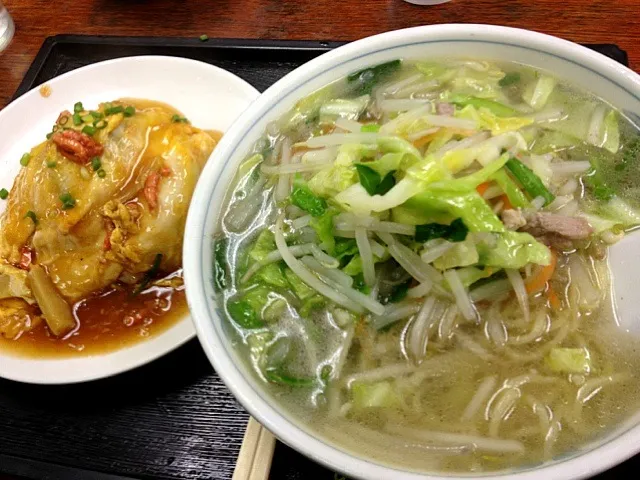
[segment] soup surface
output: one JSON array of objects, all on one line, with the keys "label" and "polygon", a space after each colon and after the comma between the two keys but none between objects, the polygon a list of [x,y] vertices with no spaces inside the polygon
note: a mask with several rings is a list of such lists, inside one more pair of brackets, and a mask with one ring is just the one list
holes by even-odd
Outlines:
[{"label": "soup surface", "polygon": [[640,162],[640,138],[636,126],[605,102],[545,73],[518,64],[448,59],[444,61],[393,61],[354,73],[299,101],[289,113],[274,121],[239,168],[221,215],[220,233],[215,242],[215,285],[238,350],[278,404],[313,430],[343,448],[382,463],[423,471],[478,472],[536,465],[569,454],[608,432],[638,410],[640,398],[640,342],[617,326],[606,249],[640,223],[640,191],[633,177]]},{"label": "soup surface", "polygon": [[186,313],[181,268],[182,239],[188,206],[199,174],[221,135],[217,132],[206,132],[196,128],[174,108],[153,100],[122,99],[100,104],[94,111],[77,102],[71,111],[62,112],[44,141],[20,158],[21,169],[10,191],[3,188],[0,197],[5,204],[0,233],[0,348],[23,355],[42,356],[62,356],[97,353],[120,348],[162,331]]}]

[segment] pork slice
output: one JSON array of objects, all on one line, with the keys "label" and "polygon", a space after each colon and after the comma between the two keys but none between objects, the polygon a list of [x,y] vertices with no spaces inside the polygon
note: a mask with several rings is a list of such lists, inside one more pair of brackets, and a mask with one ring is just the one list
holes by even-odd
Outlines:
[{"label": "pork slice", "polygon": [[592,234],[593,229],[585,219],[580,217],[573,217],[543,212],[527,213],[523,216],[527,224],[520,228],[536,237],[542,237],[546,235],[559,236],[571,240],[579,240],[588,238]]},{"label": "pork slice", "polygon": [[501,218],[507,230],[511,230],[515,231],[525,226],[527,222],[522,212],[518,209],[507,209],[502,211]]}]

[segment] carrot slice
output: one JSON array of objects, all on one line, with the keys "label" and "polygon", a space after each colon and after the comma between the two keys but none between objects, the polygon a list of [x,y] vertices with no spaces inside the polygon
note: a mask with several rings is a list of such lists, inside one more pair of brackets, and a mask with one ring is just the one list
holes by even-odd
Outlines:
[{"label": "carrot slice", "polygon": [[550,249],[551,255],[551,259],[550,264],[539,269],[537,273],[525,282],[526,291],[530,294],[535,293],[542,290],[551,278],[555,270],[556,265],[557,261],[557,257],[554,251]]},{"label": "carrot slice", "polygon": [[514,208],[506,194],[504,194],[499,197],[499,200],[503,202],[503,210],[511,209],[515,209]]},{"label": "carrot slice", "polygon": [[485,182],[483,183],[482,183],[476,187],[477,192],[482,196],[490,186],[490,182]]},{"label": "carrot slice", "polygon": [[428,134],[414,141],[413,144],[416,148],[420,148],[422,147],[434,139],[438,132],[434,132],[436,133]]},{"label": "carrot slice", "polygon": [[143,192],[148,204],[150,210],[156,210],[158,203],[158,189],[161,176],[157,171],[150,173],[145,182]]},{"label": "carrot slice", "polygon": [[550,306],[555,310],[560,310],[561,308],[561,302],[551,284],[548,284],[547,296],[548,296]]}]

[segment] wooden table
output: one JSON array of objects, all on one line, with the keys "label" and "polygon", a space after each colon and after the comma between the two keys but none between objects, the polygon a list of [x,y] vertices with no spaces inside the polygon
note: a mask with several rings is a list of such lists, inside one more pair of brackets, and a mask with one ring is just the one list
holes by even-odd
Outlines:
[{"label": "wooden table", "polygon": [[207,0],[57,0],[3,0],[14,17],[16,28],[15,38],[6,51],[0,54],[0,108],[7,104],[46,36],[64,33],[103,35],[161,36],[197,37],[204,33],[211,37],[316,40],[353,40],[385,31],[419,25],[445,23],[485,23],[521,27],[559,36],[578,42],[595,43],[615,43],[628,52],[632,69],[640,70],[640,13],[637,0],[453,0],[449,3],[436,6],[415,6],[400,0]]}]

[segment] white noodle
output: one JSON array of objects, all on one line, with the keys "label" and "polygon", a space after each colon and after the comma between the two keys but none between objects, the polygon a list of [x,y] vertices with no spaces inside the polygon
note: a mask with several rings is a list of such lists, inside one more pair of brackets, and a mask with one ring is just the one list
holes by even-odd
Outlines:
[{"label": "white noodle", "polygon": [[408,338],[408,350],[413,356],[414,360],[419,360],[423,358],[426,353],[426,344],[428,340],[428,332],[431,325],[436,319],[431,315],[436,301],[435,297],[431,296],[424,301],[413,322]]},{"label": "white noodle", "polygon": [[346,377],[345,383],[349,388],[353,382],[375,382],[383,380],[387,378],[393,378],[410,374],[416,371],[416,367],[406,363],[399,364],[394,364],[362,372],[355,373]]},{"label": "white noodle", "polygon": [[310,270],[332,280],[340,285],[347,287],[351,287],[353,284],[353,278],[338,269],[333,269],[325,267],[312,256],[306,256],[301,258],[301,262],[305,264]]},{"label": "white noodle", "polygon": [[475,435],[434,431],[412,428],[400,425],[386,424],[385,429],[390,433],[400,434],[404,437],[408,436],[420,441],[435,442],[450,445],[468,446],[475,450],[488,452],[522,454],[525,452],[525,447],[521,442],[514,440],[484,437]]},{"label": "white noodle", "polygon": [[587,172],[591,167],[590,161],[585,160],[583,161],[568,161],[554,162],[549,165],[552,171],[554,176],[559,175],[570,175],[581,174]]},{"label": "white noodle", "polygon": [[356,241],[361,260],[364,280],[368,286],[372,286],[375,282],[375,269],[373,256],[367,233],[364,227],[356,227],[355,232]]},{"label": "white noodle", "polygon": [[451,305],[443,316],[439,324],[438,329],[438,337],[441,341],[450,339],[456,326],[455,321],[458,313],[458,309],[455,305]]},{"label": "white noodle", "polygon": [[444,272],[444,276],[455,298],[456,304],[459,310],[465,319],[469,321],[477,321],[477,313],[473,304],[456,270],[452,269]]},{"label": "white noodle", "polygon": [[491,395],[495,388],[497,383],[497,379],[496,375],[491,377],[488,377],[483,380],[465,409],[462,415],[461,420],[464,422],[470,420],[481,408]]},{"label": "white noodle", "polygon": [[[290,176],[286,174],[281,174],[278,180],[274,194],[274,199],[277,201],[281,201],[285,199],[289,196],[291,186],[290,181]],[[288,166],[291,162],[291,141],[287,136],[282,143],[282,150],[280,164],[282,166]]]},{"label": "white noodle", "polygon": [[[282,229],[283,219],[281,215],[276,222],[275,231],[275,241],[282,258],[290,269],[306,284],[326,297],[332,300],[339,305],[357,313],[363,313],[364,309],[358,304],[339,291],[339,289],[328,285],[319,279],[304,266],[292,253],[285,240]],[[348,289],[342,288],[342,290],[350,290]]]},{"label": "white noodle", "polygon": [[433,286],[433,282],[429,280],[423,282],[416,286],[411,288],[407,292],[407,298],[420,298],[426,296],[431,290]]},{"label": "white noodle", "polygon": [[530,317],[530,313],[528,296],[524,282],[519,271],[514,269],[505,269],[508,278],[511,283],[517,298],[522,310],[525,322],[529,324]]},{"label": "white noodle", "polygon": [[310,148],[315,148],[328,147],[353,143],[376,144],[380,136],[378,133],[339,133],[319,136],[311,138],[305,142],[303,144]]}]

